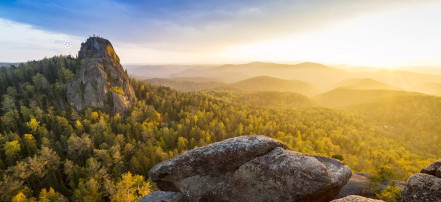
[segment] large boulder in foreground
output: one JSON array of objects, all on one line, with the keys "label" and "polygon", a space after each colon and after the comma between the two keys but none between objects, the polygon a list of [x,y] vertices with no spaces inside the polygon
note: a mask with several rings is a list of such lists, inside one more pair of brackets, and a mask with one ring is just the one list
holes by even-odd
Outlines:
[{"label": "large boulder in foreground", "polygon": [[319,156],[307,155],[300,153],[286,150],[286,146],[266,136],[240,136],[189,151],[175,158],[156,165],[149,172],[150,177],[162,191],[181,192],[190,201],[329,201],[335,198],[351,176],[350,169],[337,160]]},{"label": "large boulder in foreground", "polygon": [[440,173],[441,169],[441,160],[433,163],[425,168],[419,173],[412,175],[407,181],[406,187],[405,187],[403,195],[403,201],[409,202],[430,201],[441,201],[441,177]]}]

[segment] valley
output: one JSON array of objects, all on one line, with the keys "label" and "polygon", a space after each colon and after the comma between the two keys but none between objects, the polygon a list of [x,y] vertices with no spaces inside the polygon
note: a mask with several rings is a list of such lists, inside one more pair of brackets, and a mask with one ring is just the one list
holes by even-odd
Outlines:
[{"label": "valley", "polygon": [[[119,63],[119,59],[108,41],[100,38],[90,38],[80,51],[81,57],[59,56],[0,68],[0,90],[2,101],[0,123],[0,173],[3,179],[0,183],[0,199],[8,201],[15,197],[51,197],[58,200],[98,201],[124,198],[125,184],[129,184],[130,198],[134,200],[156,190],[155,185],[150,181],[148,172],[154,165],[178,156],[192,149],[201,147],[230,138],[246,135],[264,135],[278,140],[291,150],[304,153],[338,158],[354,172],[370,173],[374,175],[385,170],[393,174],[389,179],[404,180],[441,156],[438,146],[441,142],[441,107],[441,97],[423,92],[435,92],[437,76],[398,71],[394,72],[352,73],[313,63],[290,65],[256,63],[205,68],[201,74],[193,69],[183,71],[187,77],[142,79],[150,75],[137,74],[137,79],[128,77]],[[420,86],[419,90],[411,91],[403,81],[413,81],[412,86]],[[253,72],[246,76],[241,76],[247,72]]]}]

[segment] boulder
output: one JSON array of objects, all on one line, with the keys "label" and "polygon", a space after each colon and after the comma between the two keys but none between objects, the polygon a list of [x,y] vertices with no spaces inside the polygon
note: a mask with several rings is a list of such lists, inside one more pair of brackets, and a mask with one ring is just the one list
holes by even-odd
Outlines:
[{"label": "boulder", "polygon": [[185,197],[182,193],[174,192],[167,192],[161,191],[157,191],[155,192],[150,194],[138,200],[138,202],[188,202]]},{"label": "boulder", "polygon": [[425,168],[419,173],[412,175],[407,181],[406,186],[404,190],[403,197],[403,201],[415,202],[422,201],[441,201],[441,179],[440,175],[441,165],[441,160],[436,162],[435,162]]},{"label": "boulder", "polygon": [[343,198],[336,199],[330,202],[385,202],[382,200],[378,200],[364,197],[355,195],[350,195]]},{"label": "boulder", "polygon": [[407,181],[403,196],[403,201],[409,202],[432,201],[441,201],[441,178],[431,175],[422,173],[418,173],[411,176]]},{"label": "boulder", "polygon": [[286,146],[266,136],[241,136],[191,150],[175,158],[156,165],[149,172],[150,179],[154,181],[161,190],[165,191],[182,192],[189,201],[329,201],[335,198],[351,176],[350,169],[337,160],[325,157],[309,155],[287,150]]},{"label": "boulder", "polygon": [[108,40],[98,37],[91,37],[84,43],[82,43],[78,58],[82,65],[76,71],[74,78],[69,81],[66,88],[67,96],[69,102],[72,103],[76,110],[80,111],[89,107],[101,109],[109,109],[115,114],[117,113],[124,114],[132,102],[136,100],[136,96],[132,87],[130,84],[128,76],[119,62],[119,59],[114,50],[111,44]]},{"label": "boulder", "polygon": [[441,178],[441,160],[440,160],[438,161],[437,161],[422,169],[421,172],[422,173],[423,173],[435,176]]}]

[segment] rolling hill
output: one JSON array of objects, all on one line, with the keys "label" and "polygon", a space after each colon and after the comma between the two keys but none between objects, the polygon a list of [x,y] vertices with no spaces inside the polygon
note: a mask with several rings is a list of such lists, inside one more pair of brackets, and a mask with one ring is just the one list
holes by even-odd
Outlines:
[{"label": "rolling hill", "polygon": [[266,108],[300,108],[317,107],[318,105],[316,102],[305,96],[297,93],[289,92],[278,92],[274,91],[258,92],[251,92],[238,90],[234,88],[229,87],[225,88],[221,88],[203,91],[202,92],[207,95],[227,102],[242,105],[263,107]]},{"label": "rolling hill", "polygon": [[359,89],[362,90],[401,90],[400,88],[389,84],[372,79],[368,78],[363,78],[365,79],[349,79],[341,81],[334,85],[334,88]]},{"label": "rolling hill", "polygon": [[[141,80],[145,79],[158,78],[172,78],[177,76],[173,76],[173,75],[186,70],[189,69],[195,68],[196,69],[206,69],[214,67],[213,65],[125,65],[127,71],[130,76]],[[194,77],[192,76],[186,76],[189,77]]]},{"label": "rolling hill", "polygon": [[362,90],[356,89],[339,88],[326,92],[314,97],[314,100],[320,104],[327,107],[344,107],[357,105],[385,101],[389,99],[395,99],[400,96],[404,97],[414,95],[420,95],[420,93],[406,91],[384,90]]},{"label": "rolling hill", "polygon": [[144,81],[146,81],[153,85],[169,87],[179,91],[186,92],[196,91],[215,88],[220,87],[227,85],[227,84],[221,81],[217,80],[202,78],[173,78],[169,79],[165,78],[155,78],[153,79],[148,79]]},{"label": "rolling hill", "polygon": [[429,83],[424,83],[414,86],[412,89],[416,91],[428,94],[436,95],[441,96],[441,83],[437,82],[427,82]]},{"label": "rolling hill", "polygon": [[259,76],[261,77],[256,77],[248,79],[231,84],[233,87],[249,91],[268,91],[289,92],[293,92],[309,96],[317,94],[319,90],[314,86],[305,82],[297,80],[287,80],[275,78],[267,76]]},{"label": "rolling hill", "polygon": [[254,62],[253,63],[241,64],[229,64],[207,69],[196,68],[188,69],[177,74],[174,74],[175,77],[196,77],[219,78],[228,82],[235,82],[246,79],[259,76],[267,76],[280,78],[290,80],[299,80],[311,83],[320,87],[324,86],[328,86],[341,80],[347,78],[346,73],[340,70],[320,64],[307,62],[293,65],[272,63]]}]

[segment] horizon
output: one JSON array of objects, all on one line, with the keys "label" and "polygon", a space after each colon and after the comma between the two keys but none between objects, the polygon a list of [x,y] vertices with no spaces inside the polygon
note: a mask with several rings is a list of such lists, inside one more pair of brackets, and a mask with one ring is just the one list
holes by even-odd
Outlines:
[{"label": "horizon", "polygon": [[[260,61],[247,61],[249,62],[225,63],[121,63],[125,70],[126,68],[130,74],[132,67],[147,66],[161,66],[165,67],[170,66],[176,66],[183,67],[188,66],[190,69],[198,67],[205,68],[216,68],[225,65],[243,65],[255,63],[262,63],[286,65],[297,65],[305,63],[309,63],[323,65],[328,67],[345,71],[354,72],[365,72],[390,71],[397,71],[410,72],[422,74],[441,75],[441,70],[440,66],[399,66],[395,67],[373,66],[352,66],[344,64],[328,64],[315,62],[311,61],[289,62]],[[0,61],[0,64],[19,64],[28,62],[34,60],[29,60],[22,62],[10,62]],[[70,56],[68,55],[55,55],[51,57],[58,56]],[[35,61],[50,57],[45,56],[45,58],[35,59]],[[156,77],[159,78],[169,78],[167,77]],[[71,56],[77,59],[77,56]]]},{"label": "horizon", "polygon": [[[270,3],[263,1],[243,2],[227,1],[221,4],[215,1],[196,2],[192,1],[130,2],[102,0],[91,2],[81,0],[75,4],[61,1],[42,1],[38,3],[27,0],[21,1],[5,1],[0,4],[0,26],[5,30],[0,36],[0,61],[7,63],[26,62],[56,55],[75,55],[87,36],[95,35],[103,37],[111,41],[121,59],[123,65],[202,65],[241,64],[258,61],[285,64],[296,64],[304,62],[318,63],[334,67],[388,69],[401,69],[423,67],[436,69],[441,67],[441,59],[437,55],[441,42],[438,37],[441,33],[441,29],[433,26],[436,19],[441,18],[441,3],[434,1],[417,2],[411,1],[387,1],[354,2],[340,1],[332,3],[324,1],[309,2],[280,0]],[[66,39],[72,43],[71,47],[63,47]],[[104,12],[93,12],[97,6],[101,6]]]}]

